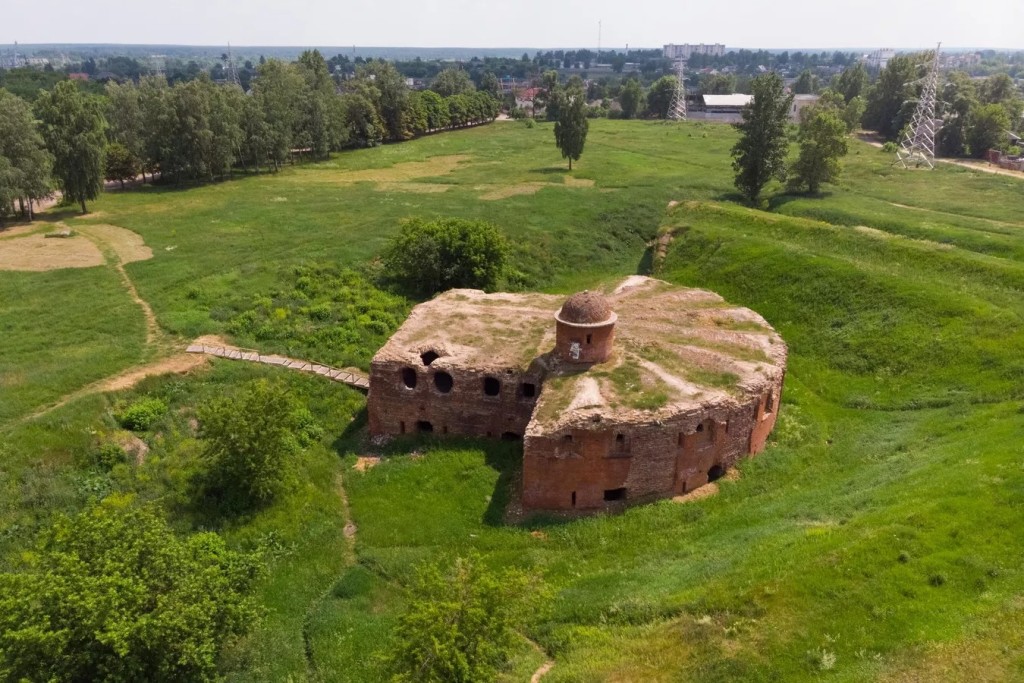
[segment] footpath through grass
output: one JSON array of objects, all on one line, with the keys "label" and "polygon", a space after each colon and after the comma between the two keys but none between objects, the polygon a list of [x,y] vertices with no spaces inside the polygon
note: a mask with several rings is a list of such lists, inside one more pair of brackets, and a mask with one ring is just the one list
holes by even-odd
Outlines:
[{"label": "footpath through grass", "polygon": [[[1021,571],[1024,482],[1024,296],[1024,183],[943,165],[929,174],[891,170],[887,155],[855,141],[843,185],[818,198],[778,196],[767,213],[733,204],[728,152],[734,133],[721,125],[596,121],[578,171],[563,170],[548,126],[496,125],[338,156],[330,162],[208,187],[112,194],[99,201],[100,221],[139,231],[156,256],[126,268],[165,329],[184,338],[217,332],[237,343],[363,367],[412,304],[375,289],[369,264],[404,217],[446,215],[493,220],[517,243],[515,286],[563,292],[604,283],[652,266],[646,244],[662,230],[676,235],[656,275],[681,285],[705,287],[763,314],[790,344],[790,362],[777,431],[763,456],[742,464],[740,480],[722,483],[720,495],[687,505],[660,502],[615,516],[510,526],[501,522],[521,458],[515,445],[472,441],[401,441],[371,470],[353,467],[366,450],[359,394],[316,378],[221,362],[184,378],[151,379],[128,393],[87,397],[32,423],[12,420],[141,354],[142,320],[112,274],[98,269],[0,277],[0,290],[23,303],[0,317],[15,339],[1,376],[9,383],[41,359],[45,372],[1,395],[0,426],[4,504],[0,505],[0,558],[10,565],[54,512],[76,509],[91,498],[124,489],[163,502],[181,529],[216,527],[235,545],[265,549],[271,570],[260,594],[268,615],[224,660],[231,680],[375,681],[414,564],[475,549],[491,564],[532,568],[555,589],[555,599],[526,634],[557,662],[544,681],[1024,680],[1024,575]],[[265,512],[240,520],[215,519],[189,506],[188,474],[201,466],[192,418],[195,406],[256,376],[278,377],[309,405],[325,436],[303,455],[291,493]],[[118,406],[145,396],[160,397],[170,407],[166,417],[140,436],[151,448],[143,463],[103,471],[94,465],[95,434],[113,432]],[[55,359],[35,355],[62,325],[57,345],[68,338],[121,340],[54,370]],[[544,658],[525,641],[507,681],[525,681]],[[44,302],[71,283],[75,317],[58,317]],[[342,532],[349,520],[359,529],[351,541]],[[351,521],[339,495],[339,481],[348,497]]]}]

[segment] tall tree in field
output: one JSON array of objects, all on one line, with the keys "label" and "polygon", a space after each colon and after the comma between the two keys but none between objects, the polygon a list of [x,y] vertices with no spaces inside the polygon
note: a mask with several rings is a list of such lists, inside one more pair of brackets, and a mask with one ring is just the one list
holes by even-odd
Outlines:
[{"label": "tall tree in field", "polygon": [[109,142],[119,144],[120,148],[113,154],[119,162],[125,161],[123,155],[125,151],[134,158],[133,166],[139,167],[144,156],[143,115],[139,89],[132,83],[119,84],[113,80],[106,84],[106,101],[105,116],[108,123],[107,133]]},{"label": "tall tree in field", "polygon": [[50,195],[50,173],[52,158],[46,150],[28,102],[0,88],[0,218],[15,213],[15,204],[19,203],[20,207],[27,218],[32,218],[32,202]]},{"label": "tall tree in field", "polygon": [[296,124],[295,139],[298,146],[310,148],[314,157],[324,159],[328,157],[330,152],[340,148],[344,124],[334,82],[330,74],[327,63],[318,50],[302,52],[296,65],[306,84],[299,102],[299,112]]},{"label": "tall tree in field", "polygon": [[572,171],[572,162],[579,159],[583,151],[589,127],[589,122],[586,115],[586,98],[584,90],[580,87],[573,86],[566,89],[559,117],[554,126],[555,139],[563,157],[569,159],[569,170]]},{"label": "tall tree in field", "polygon": [[832,89],[840,92],[847,103],[851,102],[853,99],[864,95],[867,89],[869,82],[869,78],[866,70],[863,64],[857,62],[857,64],[844,70],[831,84]]},{"label": "tall tree in field", "polygon": [[372,82],[374,97],[373,102],[381,118],[384,122],[388,139],[395,141],[407,139],[410,135],[406,123],[406,112],[408,96],[408,89],[404,78],[390,62],[374,61],[361,68],[358,73],[360,78]]},{"label": "tall tree in field", "polygon": [[784,95],[782,79],[773,72],[759,76],[752,81],[753,101],[743,109],[743,121],[734,125],[742,136],[732,149],[733,167],[736,172],[735,185],[750,203],[756,203],[764,186],[772,179],[785,180],[785,166],[788,144],[786,133],[786,123],[793,96]]},{"label": "tall tree in field", "polygon": [[900,115],[904,102],[914,96],[914,89],[911,84],[918,79],[918,65],[923,59],[921,55],[898,55],[889,61],[887,67],[881,71],[877,83],[869,90],[863,121],[864,127],[875,131],[888,140],[896,140],[901,130]]},{"label": "tall tree in field", "polygon": [[651,87],[647,96],[647,107],[649,114],[662,119],[667,118],[670,106],[677,86],[678,80],[675,76],[667,75],[657,80]]},{"label": "tall tree in field", "polygon": [[818,78],[810,70],[804,69],[799,75],[793,86],[793,92],[796,94],[812,94],[816,92],[817,88]]},{"label": "tall tree in field", "polygon": [[971,155],[977,158],[983,158],[988,149],[1004,149],[1008,140],[1006,131],[1010,129],[1010,119],[1004,107],[998,104],[989,104],[977,107],[971,116],[971,124],[968,134],[968,143]]},{"label": "tall tree in field", "polygon": [[800,150],[799,156],[792,168],[791,186],[795,188],[806,187],[809,193],[817,195],[823,183],[834,183],[839,177],[841,170],[840,159],[848,153],[847,129],[838,109],[833,106],[814,106],[806,112],[800,124],[799,138]]},{"label": "tall tree in field", "polygon": [[106,179],[110,181],[118,181],[124,190],[126,180],[134,180],[140,171],[137,159],[126,146],[119,142],[112,142],[107,145],[104,154],[104,174]]},{"label": "tall tree in field", "polygon": [[78,202],[83,213],[87,212],[86,202],[95,199],[102,189],[103,177],[103,152],[105,145],[105,130],[106,124],[99,101],[82,93],[73,81],[60,81],[50,93],[42,93],[36,104],[38,116],[42,123],[42,133],[47,147],[54,157],[54,175],[66,201]]},{"label": "tall tree in field", "polygon": [[165,162],[169,156],[174,116],[170,101],[171,93],[166,80],[162,77],[146,77],[140,80],[138,89],[142,123],[141,130],[141,166],[152,174],[159,170],[163,174]]}]

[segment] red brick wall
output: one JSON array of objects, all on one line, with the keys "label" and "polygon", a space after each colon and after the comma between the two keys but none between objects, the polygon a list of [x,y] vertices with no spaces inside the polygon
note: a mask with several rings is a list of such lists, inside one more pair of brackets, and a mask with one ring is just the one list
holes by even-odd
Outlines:
[{"label": "red brick wall", "polygon": [[523,504],[526,509],[582,510],[621,506],[622,502],[605,500],[605,492],[626,488],[625,504],[686,493],[708,483],[709,472],[717,465],[724,472],[745,455],[759,452],[776,421],[779,387],[773,389],[775,410],[765,414],[765,396],[741,405],[712,409],[700,415],[687,415],[671,418],[660,424],[599,424],[550,435],[528,434],[524,447],[523,476]]},{"label": "red brick wall", "polygon": [[[603,327],[576,327],[557,320],[556,325],[556,338],[555,353],[558,358],[566,362],[587,363],[596,363],[605,361],[610,356],[614,340],[614,323]],[[570,349],[574,342],[580,344],[580,358],[576,360],[572,359]]]},{"label": "red brick wall", "polygon": [[[438,360],[431,367],[386,361],[372,363],[368,402],[369,431],[372,435],[412,433],[418,431],[418,422],[430,422],[434,435],[452,434],[499,438],[508,433],[522,438],[541,389],[540,381],[517,372],[484,373],[447,368]],[[443,393],[434,384],[434,375],[444,371],[453,377],[451,392]],[[491,397],[485,394],[484,381],[489,377],[500,381],[499,395]],[[416,387],[410,390],[403,382],[402,371],[409,367],[416,375]],[[535,388],[535,397],[523,396],[522,382],[531,382]]]}]

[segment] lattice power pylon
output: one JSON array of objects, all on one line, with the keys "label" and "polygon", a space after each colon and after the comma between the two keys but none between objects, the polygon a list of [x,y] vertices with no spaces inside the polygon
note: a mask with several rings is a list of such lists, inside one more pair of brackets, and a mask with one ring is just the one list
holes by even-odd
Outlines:
[{"label": "lattice power pylon", "polygon": [[939,59],[941,44],[940,42],[935,51],[931,66],[923,81],[923,86],[920,98],[912,118],[910,125],[898,151],[894,165],[898,164],[905,168],[926,166],[930,169],[934,168],[935,150],[935,136],[937,125],[941,122],[936,117],[936,102],[939,79]]},{"label": "lattice power pylon", "polygon": [[677,78],[677,85],[671,102],[668,110],[667,119],[677,121],[685,121],[687,118],[687,113],[685,79],[685,61],[681,59],[675,61],[675,74]]},{"label": "lattice power pylon", "polygon": [[240,80],[238,74],[237,67],[233,56],[233,52],[230,43],[228,43],[228,51],[226,54],[226,69],[228,73],[228,79],[235,85],[240,85]]}]

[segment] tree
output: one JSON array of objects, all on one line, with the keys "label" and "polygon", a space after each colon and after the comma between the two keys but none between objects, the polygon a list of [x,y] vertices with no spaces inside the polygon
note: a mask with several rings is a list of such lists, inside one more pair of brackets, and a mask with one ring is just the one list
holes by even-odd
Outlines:
[{"label": "tree", "polygon": [[983,158],[989,149],[1002,149],[1006,146],[1008,137],[1006,131],[1010,130],[1010,120],[1004,107],[998,104],[989,104],[978,107],[971,115],[971,124],[968,134],[968,143],[971,155],[977,158]]},{"label": "tree", "polygon": [[707,94],[731,94],[737,92],[737,80],[735,76],[730,74],[710,74],[700,76],[700,91],[702,95]]},{"label": "tree", "polygon": [[199,412],[200,436],[204,442],[204,450],[210,464],[207,480],[207,491],[228,510],[242,511],[268,504],[280,490],[291,468],[291,462],[299,447],[298,435],[300,429],[299,408],[284,387],[264,380],[259,380],[251,383],[235,395],[216,399],[201,407]]},{"label": "tree", "polygon": [[785,163],[788,147],[786,124],[793,97],[784,95],[782,79],[777,74],[772,72],[757,77],[752,81],[753,99],[742,111],[742,122],[733,125],[742,134],[732,150],[733,167],[736,172],[735,184],[747,201],[753,204],[757,201],[764,186],[774,177],[781,181],[785,179]]},{"label": "tree", "polygon": [[857,62],[857,64],[844,70],[835,80],[831,87],[842,95],[846,103],[850,103],[854,98],[861,97],[867,89],[869,82],[868,74],[863,64]]},{"label": "tree", "polygon": [[47,148],[54,157],[53,171],[65,200],[78,203],[83,213],[87,211],[86,202],[97,198],[102,188],[103,178],[102,160],[105,143],[104,133],[106,125],[99,101],[83,94],[73,81],[62,81],[57,84],[51,92],[42,94],[36,104],[38,117],[42,120],[42,132]]},{"label": "tree", "polygon": [[385,127],[387,140],[398,141],[411,137],[406,122],[406,114],[408,95],[408,89],[404,78],[391,63],[377,60],[370,63],[359,69],[358,78],[373,85],[364,91],[374,105]]},{"label": "tree", "polygon": [[450,566],[432,565],[421,567],[416,573],[408,606],[398,621],[389,661],[393,683],[484,683],[495,680],[521,642],[519,632],[540,607],[545,593],[535,578],[516,570],[495,571],[487,569],[479,557],[457,558]]},{"label": "tree", "polygon": [[130,82],[122,85],[110,80],[106,85],[106,101],[105,116],[109,125],[107,131],[109,141],[121,145],[134,159],[134,166],[139,167],[144,155],[143,115],[139,89]]},{"label": "tree", "polygon": [[848,153],[847,128],[836,108],[828,106],[815,106],[808,110],[800,123],[799,136],[800,151],[799,156],[792,168],[791,186],[795,188],[806,187],[809,193],[817,195],[823,183],[834,183],[841,173],[840,158]]},{"label": "tree", "polygon": [[631,119],[635,117],[639,111],[644,97],[643,88],[637,80],[630,78],[622,86],[619,96],[619,100],[622,111],[623,118],[627,119]]},{"label": "tree", "polygon": [[461,69],[455,68],[449,68],[440,72],[431,83],[430,89],[443,97],[450,97],[456,95],[469,93],[475,90],[475,88],[467,73]]},{"label": "tree", "polygon": [[798,94],[814,94],[817,90],[817,84],[818,78],[810,70],[804,69],[799,75],[793,85],[793,93]]},{"label": "tree", "polygon": [[304,81],[295,68],[276,59],[270,59],[260,64],[254,87],[254,95],[261,108],[266,126],[266,146],[269,157],[276,170],[286,161],[293,146],[294,131],[299,114],[298,106],[303,91]]},{"label": "tree", "polygon": [[554,127],[554,136],[563,158],[568,158],[570,172],[572,169],[572,162],[579,159],[583,151],[589,127],[585,93],[581,87],[575,86],[566,90],[564,102]]},{"label": "tree", "polygon": [[139,170],[137,159],[124,145],[118,142],[113,142],[106,147],[104,157],[104,177],[111,181],[118,181],[123,189],[125,180],[134,180],[138,174]]},{"label": "tree", "polygon": [[898,55],[890,59],[886,68],[882,70],[876,83],[869,91],[863,120],[864,128],[876,131],[887,140],[895,140],[901,131],[900,114],[905,101],[911,98],[913,92],[911,83],[917,80],[918,64],[921,60],[921,55]]},{"label": "tree", "polygon": [[489,94],[495,99],[501,101],[503,94],[501,83],[497,76],[492,71],[487,71],[483,76],[481,81],[480,90]]},{"label": "tree", "polygon": [[28,102],[0,88],[0,170],[0,218],[15,213],[15,203],[20,202],[26,218],[32,218],[32,202],[50,195],[50,173],[52,158],[46,150]]},{"label": "tree", "polygon": [[947,79],[940,93],[939,99],[942,106],[942,126],[936,137],[937,153],[942,156],[951,157],[962,157],[968,154],[968,140],[972,114],[979,106],[974,83],[966,72],[952,72],[947,75]]},{"label": "tree", "polygon": [[417,296],[428,296],[453,288],[492,289],[504,272],[508,250],[506,239],[495,226],[485,222],[453,218],[428,221],[416,218],[404,223],[398,235],[391,241],[382,258],[386,274],[404,289]]},{"label": "tree", "polygon": [[358,92],[346,93],[341,98],[341,105],[346,125],[346,141],[349,146],[360,148],[378,146],[383,140],[386,132],[384,124],[371,100]]},{"label": "tree", "polygon": [[230,551],[215,533],[203,533],[179,539],[153,507],[134,507],[122,499],[109,499],[74,517],[58,519],[21,571],[0,574],[0,679],[27,680],[132,682],[211,681],[217,680],[216,661],[225,641],[248,630],[259,614],[249,593],[260,572],[255,556]]},{"label": "tree", "polygon": [[647,108],[650,115],[663,119],[667,118],[669,111],[678,83],[678,79],[674,76],[666,75],[657,80],[651,87],[647,96]]}]

